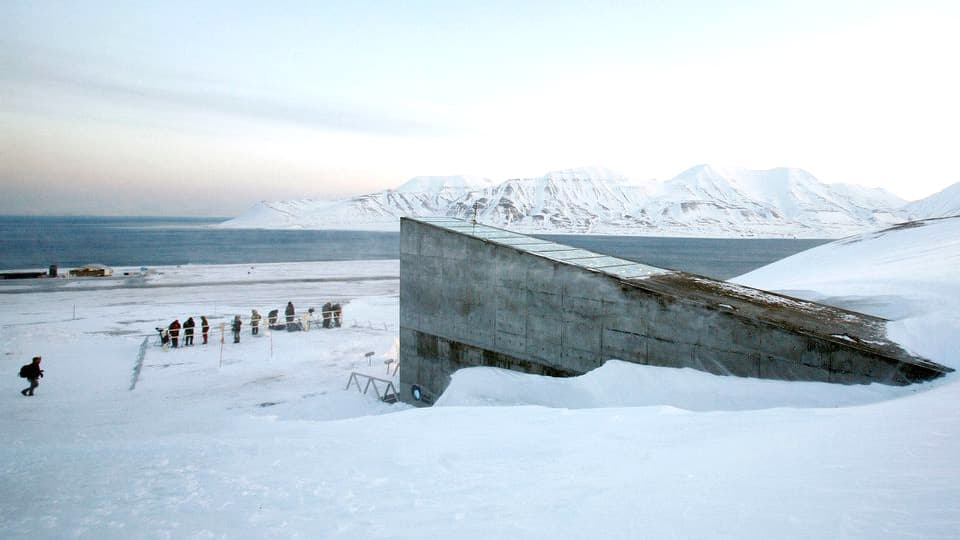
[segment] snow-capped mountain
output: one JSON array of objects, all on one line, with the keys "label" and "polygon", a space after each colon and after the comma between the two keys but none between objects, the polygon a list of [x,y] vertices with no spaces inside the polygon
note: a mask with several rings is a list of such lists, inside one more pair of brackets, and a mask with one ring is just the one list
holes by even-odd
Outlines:
[{"label": "snow-capped mountain", "polygon": [[617,172],[607,168],[601,167],[583,167],[549,172],[542,178],[556,181],[573,180],[582,180],[601,181],[611,183],[624,183],[629,182],[629,178]]},{"label": "snow-capped mountain", "polygon": [[802,169],[783,168],[755,170],[698,165],[665,182],[635,182],[612,170],[595,167],[551,172],[539,178],[510,179],[497,185],[486,179],[465,176],[413,178],[399,188],[337,201],[302,200],[260,203],[243,215],[221,225],[231,227],[397,230],[399,217],[454,216],[530,233],[568,232],[609,234],[745,237],[838,237],[883,227],[905,220],[904,201],[883,190],[843,184],[826,185]]},{"label": "snow-capped mountain", "polygon": [[889,225],[904,220],[898,209],[906,202],[886,192],[847,185],[832,186],[821,182],[804,170],[792,168],[778,168],[767,170],[753,170],[737,168],[718,168],[700,164],[663,183],[643,208],[656,227],[682,233],[687,230],[709,234],[713,231],[735,231],[737,235],[764,236],[835,237]]},{"label": "snow-capped mountain", "polygon": [[489,179],[475,176],[465,175],[456,175],[454,176],[420,176],[412,178],[400,186],[394,191],[405,193],[421,193],[464,192],[472,190],[482,189],[494,186],[496,183]]},{"label": "snow-capped mountain", "polygon": [[924,199],[910,203],[904,208],[911,216],[918,219],[953,216],[960,215],[960,181],[948,187],[943,190]]},{"label": "snow-capped mountain", "polygon": [[388,190],[341,200],[328,200],[306,199],[268,202],[262,201],[243,214],[222,224],[225,228],[335,229],[358,230],[396,230],[399,225],[399,218],[403,216],[423,217],[445,215],[452,204],[471,189],[479,189],[493,184],[491,180],[466,176],[424,176],[413,178],[395,190]]},{"label": "snow-capped mountain", "polygon": [[581,175],[573,170],[553,172],[539,178],[508,180],[490,189],[468,192],[450,206],[446,215],[468,219],[473,218],[476,212],[479,221],[521,230],[555,230],[575,232],[588,232],[598,227],[630,226],[634,221],[631,213],[642,203],[646,190],[641,186],[627,184],[626,178],[611,171],[599,169],[590,169]]}]

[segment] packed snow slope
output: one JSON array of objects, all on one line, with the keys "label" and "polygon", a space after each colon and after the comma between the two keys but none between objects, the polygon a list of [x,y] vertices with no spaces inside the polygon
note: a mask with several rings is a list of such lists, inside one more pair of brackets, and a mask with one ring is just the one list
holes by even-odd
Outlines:
[{"label": "packed snow slope", "polygon": [[954,368],[960,368],[960,349],[954,341],[960,329],[960,232],[960,216],[909,222],[882,231],[850,237],[797,254],[734,279],[734,282],[867,313],[889,319],[888,332],[893,339],[900,342],[913,352]]},{"label": "packed snow slope", "polygon": [[453,375],[450,387],[437,401],[436,406],[503,406],[532,405],[576,409],[615,407],[669,406],[690,411],[732,411],[781,407],[826,408],[866,404],[915,393],[915,388],[873,385],[839,386],[825,383],[801,382],[786,384],[780,381],[735,377],[721,377],[690,369],[641,368],[628,362],[609,360],[601,367],[579,377],[567,378],[552,378],[526,375],[518,372],[494,368],[463,369]]},{"label": "packed snow slope", "polygon": [[919,201],[910,203],[904,208],[912,215],[926,218],[929,217],[943,217],[956,216],[960,215],[960,181],[937,193]]},{"label": "packed snow slope", "polygon": [[[65,285],[0,284],[0,358],[8,375],[0,400],[5,441],[0,450],[0,536],[7,538],[463,538],[768,538],[955,539],[960,526],[960,391],[956,374],[913,387],[853,386],[750,380],[612,361],[584,376],[563,380],[478,367],[460,371],[438,405],[427,410],[386,404],[345,385],[353,370],[396,381],[383,362],[393,354],[399,321],[397,261],[361,261],[276,265],[163,268],[135,283],[120,279],[62,281]],[[823,298],[848,299],[891,317],[894,339],[933,360],[956,367],[960,340],[958,274],[947,271],[957,263],[956,220],[937,220],[838,242],[816,255],[783,262],[768,272],[770,283]],[[292,300],[301,311],[331,299],[343,303],[346,321],[342,328],[251,335],[245,322],[241,343],[219,343],[219,324],[256,306],[262,313]],[[165,351],[153,343],[154,328],[175,318],[206,313],[217,330],[210,344]],[[26,384],[12,375],[35,354],[43,354],[46,376],[32,399],[18,394]],[[130,390],[139,348],[145,336],[149,344],[135,388]],[[759,285],[763,270],[740,279]]]},{"label": "packed snow slope", "polygon": [[885,191],[844,184],[827,185],[801,169],[781,168],[760,171],[699,165],[665,182],[636,182],[607,168],[593,167],[552,172],[538,178],[510,179],[496,185],[488,180],[465,176],[413,178],[399,188],[337,201],[305,200],[262,202],[239,217],[225,222],[222,227],[261,228],[368,229],[397,230],[401,216],[417,217],[454,216],[523,232],[555,232],[639,235],[717,237],[794,237],[815,238],[838,237],[883,227],[909,218],[901,209],[906,202]]}]

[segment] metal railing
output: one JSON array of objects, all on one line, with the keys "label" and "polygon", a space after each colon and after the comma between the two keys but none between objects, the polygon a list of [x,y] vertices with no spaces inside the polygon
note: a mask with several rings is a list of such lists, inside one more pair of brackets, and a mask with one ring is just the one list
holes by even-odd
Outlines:
[{"label": "metal railing", "polygon": [[[399,394],[392,381],[375,377],[357,372],[352,372],[348,380],[345,390],[348,390],[353,383],[361,393],[365,395],[372,386],[380,400],[389,403],[396,403],[399,399]],[[366,379],[366,384],[361,390],[360,379],[362,378]],[[378,382],[384,385],[382,394],[380,388],[377,384]]]}]

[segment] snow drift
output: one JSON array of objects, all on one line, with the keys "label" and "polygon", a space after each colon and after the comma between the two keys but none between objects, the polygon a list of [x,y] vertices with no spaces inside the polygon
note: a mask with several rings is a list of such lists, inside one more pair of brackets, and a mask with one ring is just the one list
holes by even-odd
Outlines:
[{"label": "snow drift", "polygon": [[691,411],[726,411],[762,409],[780,407],[837,407],[867,404],[917,392],[920,386],[897,387],[878,384],[845,386],[825,383],[779,381],[715,375],[686,368],[682,369],[645,366],[610,359],[603,366],[578,377],[558,378],[527,374],[495,368],[478,367],[459,370],[452,377],[450,385],[437,401],[435,406],[501,406],[534,405],[575,409],[609,407],[668,406]]},{"label": "snow drift", "polygon": [[913,202],[908,204],[904,209],[911,215],[920,218],[929,218],[955,216],[960,215],[960,181],[933,195],[919,201]]},{"label": "snow drift", "polygon": [[960,264],[960,217],[909,222],[885,230],[853,236],[797,254],[734,279],[736,283],[787,294],[890,319],[888,335],[910,351],[955,369],[960,367],[959,351],[950,335],[960,329],[960,279],[957,269]]}]

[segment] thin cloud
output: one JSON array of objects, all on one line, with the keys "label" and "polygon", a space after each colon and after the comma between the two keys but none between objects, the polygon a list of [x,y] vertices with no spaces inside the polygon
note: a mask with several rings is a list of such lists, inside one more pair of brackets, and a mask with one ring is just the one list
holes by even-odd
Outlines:
[{"label": "thin cloud", "polygon": [[130,69],[117,70],[117,66],[106,66],[103,59],[77,55],[51,55],[39,48],[12,54],[13,47],[0,43],[0,82],[9,88],[39,89],[61,95],[78,96],[103,102],[150,109],[167,108],[188,113],[215,113],[242,119],[291,124],[312,129],[392,136],[434,136],[450,132],[451,128],[424,122],[353,104],[331,103],[307,103],[260,95],[241,89],[237,91],[222,88],[223,84],[212,84],[198,78],[183,75],[155,74],[132,76]]}]

